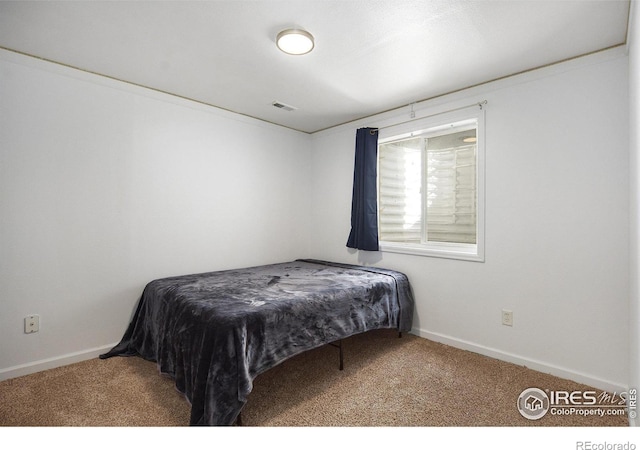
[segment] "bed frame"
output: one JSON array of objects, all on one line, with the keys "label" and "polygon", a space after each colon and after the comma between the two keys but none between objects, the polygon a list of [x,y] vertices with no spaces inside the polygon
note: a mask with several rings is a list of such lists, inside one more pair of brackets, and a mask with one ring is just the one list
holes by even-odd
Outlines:
[{"label": "bed frame", "polygon": [[190,425],[229,425],[241,423],[240,413],[252,388],[255,377],[287,359],[308,350],[329,344],[339,348],[339,368],[343,369],[342,339],[374,329],[396,328],[400,333],[411,330],[414,302],[408,278],[402,273],[393,270],[305,259],[282,263],[158,279],[148,283],[143,292],[134,315],[120,343],[100,358],[116,356],[139,356],[157,363],[160,372],[173,377],[177,389],[184,394],[191,405]]}]

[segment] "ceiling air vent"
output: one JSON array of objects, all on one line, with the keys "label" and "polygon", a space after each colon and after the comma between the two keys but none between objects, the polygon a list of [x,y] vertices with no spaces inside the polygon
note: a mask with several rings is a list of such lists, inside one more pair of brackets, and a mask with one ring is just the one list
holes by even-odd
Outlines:
[{"label": "ceiling air vent", "polygon": [[286,111],[292,111],[298,109],[295,107],[279,102],[275,101],[277,102],[273,102],[272,105],[277,108],[282,109]]}]

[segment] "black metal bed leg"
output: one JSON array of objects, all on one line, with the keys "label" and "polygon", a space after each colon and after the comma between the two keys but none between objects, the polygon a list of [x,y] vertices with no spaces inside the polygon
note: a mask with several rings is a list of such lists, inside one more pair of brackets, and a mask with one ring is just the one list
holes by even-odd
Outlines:
[{"label": "black metal bed leg", "polygon": [[399,332],[398,335],[399,338],[402,338],[402,332]]},{"label": "black metal bed leg", "polygon": [[242,426],[242,418],[241,413],[239,413],[236,419],[235,424],[237,426]]},{"label": "black metal bed leg", "polygon": [[339,349],[339,370],[343,370],[343,351],[342,340],[339,340],[337,344],[334,342],[329,343],[329,345],[333,346]]}]

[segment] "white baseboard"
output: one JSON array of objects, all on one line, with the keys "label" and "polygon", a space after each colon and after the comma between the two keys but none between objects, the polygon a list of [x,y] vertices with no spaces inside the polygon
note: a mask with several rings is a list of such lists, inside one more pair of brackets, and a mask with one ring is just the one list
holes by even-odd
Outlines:
[{"label": "white baseboard", "polygon": [[[561,367],[506,352],[455,338],[446,335],[413,328],[411,333],[430,340],[507,362],[526,367],[533,370],[576,382],[609,392],[626,392],[629,388],[618,383],[602,379]],[[543,386],[536,386],[539,388],[547,388]]]},{"label": "white baseboard", "polygon": [[102,347],[90,349],[57,357],[45,359],[22,365],[15,366],[0,370],[0,381],[18,377],[42,371],[75,363],[91,359],[96,358],[101,354],[105,353],[112,349],[117,343]]}]

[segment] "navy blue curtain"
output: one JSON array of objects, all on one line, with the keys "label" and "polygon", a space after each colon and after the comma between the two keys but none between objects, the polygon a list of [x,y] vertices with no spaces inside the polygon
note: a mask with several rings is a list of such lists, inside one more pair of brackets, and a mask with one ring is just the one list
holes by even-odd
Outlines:
[{"label": "navy blue curtain", "polygon": [[355,160],[351,219],[351,231],[347,243],[347,247],[364,250],[373,251],[379,250],[378,239],[377,204],[377,154],[378,132],[377,128],[359,128],[356,134]]}]

